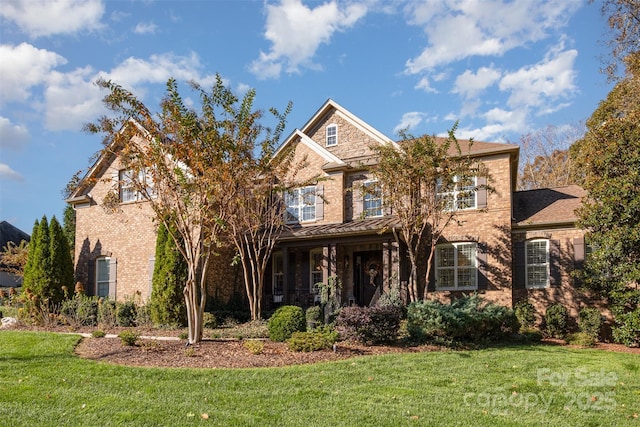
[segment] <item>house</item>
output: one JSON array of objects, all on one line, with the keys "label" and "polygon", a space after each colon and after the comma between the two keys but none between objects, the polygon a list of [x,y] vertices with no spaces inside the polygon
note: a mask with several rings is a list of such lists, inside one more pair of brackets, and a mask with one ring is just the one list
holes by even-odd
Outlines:
[{"label": "house", "polygon": [[[18,246],[23,241],[30,242],[30,236],[26,233],[6,221],[0,221],[0,251],[4,251],[10,242]],[[21,277],[3,270],[7,266],[0,264],[0,287],[18,287],[22,285],[22,277]]]},{"label": "house", "polygon": [[[296,159],[307,162],[297,178],[323,177],[316,185],[296,189],[285,195],[289,228],[282,236],[272,257],[265,287],[265,306],[275,307],[281,304],[313,305],[318,299],[315,283],[337,280],[342,284],[341,296],[343,304],[372,305],[390,285],[407,283],[409,270],[405,250],[390,230],[394,218],[375,191],[362,192],[361,188],[377,185],[369,167],[374,160],[371,145],[397,143],[329,98],[302,127],[292,132],[281,147],[293,147]],[[529,298],[540,307],[552,301],[562,301],[575,312],[586,302],[576,290],[571,272],[584,258],[583,232],[575,227],[575,211],[583,194],[579,187],[516,192],[519,151],[518,145],[475,141],[469,154],[489,168],[494,191],[478,190],[465,198],[465,209],[459,212],[459,224],[449,225],[436,249],[429,296],[446,300],[467,292],[478,292],[491,301],[510,306],[518,299]],[[115,154],[100,157],[68,201],[76,208],[76,274],[89,293],[121,299],[137,295],[144,299],[150,297],[155,245],[155,230],[150,209],[122,186],[124,173]],[[208,292],[217,298],[229,298],[229,289],[241,290],[239,270],[220,256],[211,270],[225,287],[210,288]],[[104,206],[109,197],[117,199],[116,213]],[[473,187],[482,186],[474,177]],[[427,256],[420,264],[424,272]]]}]

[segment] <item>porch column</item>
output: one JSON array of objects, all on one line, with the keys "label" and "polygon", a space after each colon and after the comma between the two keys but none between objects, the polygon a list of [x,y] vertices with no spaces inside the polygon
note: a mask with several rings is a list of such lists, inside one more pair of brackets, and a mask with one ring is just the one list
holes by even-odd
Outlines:
[{"label": "porch column", "polygon": [[288,272],[289,268],[289,264],[288,247],[282,247],[282,257],[283,279],[283,300],[285,304],[291,304],[291,301],[289,299],[289,295],[288,290],[289,286],[288,279],[289,275]]}]

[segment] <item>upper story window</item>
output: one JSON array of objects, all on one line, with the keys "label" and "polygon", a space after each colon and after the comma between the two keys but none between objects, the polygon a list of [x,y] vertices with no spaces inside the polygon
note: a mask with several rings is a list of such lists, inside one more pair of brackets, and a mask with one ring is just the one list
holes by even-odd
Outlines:
[{"label": "upper story window", "polygon": [[326,146],[333,146],[337,145],[338,141],[338,137],[337,126],[336,124],[332,124],[327,126],[326,131]]},{"label": "upper story window", "polygon": [[476,289],[478,280],[477,255],[477,243],[473,242],[462,242],[436,245],[436,266],[435,273],[437,290]]},{"label": "upper story window", "polygon": [[297,188],[285,193],[284,200],[286,206],[287,216],[287,222],[299,222],[312,221],[316,219],[316,186],[308,186],[306,187]]},{"label": "upper story window", "polygon": [[368,181],[364,183],[363,208],[365,217],[378,217],[383,215],[382,196],[381,189],[377,181]]},{"label": "upper story window", "polygon": [[438,197],[444,198],[446,201],[446,207],[450,210],[456,210],[475,209],[477,206],[476,177],[467,177],[455,176],[452,183],[446,187],[441,180],[438,180],[437,185],[437,191]]},{"label": "upper story window", "polygon": [[[133,170],[125,170],[127,169],[118,171],[119,195],[121,202],[133,202],[143,200],[144,198],[143,194],[136,190],[136,185],[134,181],[136,174]],[[137,183],[143,183],[147,188],[147,193],[152,196],[153,192],[153,189],[150,178],[145,171],[139,171],[136,179]]]},{"label": "upper story window", "polygon": [[536,239],[527,241],[525,245],[525,266],[526,288],[541,288],[549,286],[549,241],[546,239]]}]

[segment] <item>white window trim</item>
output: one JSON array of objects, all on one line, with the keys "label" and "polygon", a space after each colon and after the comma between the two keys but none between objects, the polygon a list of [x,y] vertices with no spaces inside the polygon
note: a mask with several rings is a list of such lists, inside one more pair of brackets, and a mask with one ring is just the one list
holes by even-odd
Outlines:
[{"label": "white window trim", "polygon": [[[285,196],[286,214],[287,215],[286,222],[287,224],[295,223],[312,222],[316,220],[316,214],[315,210],[316,202],[316,186],[307,186],[293,189],[288,192],[289,194],[298,193],[294,196],[298,198],[298,205],[290,205],[287,201],[287,196]],[[313,206],[313,213],[312,218],[304,219],[300,219],[303,215],[303,209],[308,206]],[[313,202],[306,204],[302,196],[306,190],[310,189],[313,194]],[[295,215],[289,211],[295,207]]]},{"label": "white window trim", "polygon": [[[379,184],[377,180],[373,179],[374,180],[368,180],[364,182],[365,191],[364,191],[362,203],[363,203],[363,213],[366,218],[373,218],[380,217],[384,216],[384,210],[382,194],[381,189],[379,198],[373,198],[371,194],[368,193],[366,187],[370,185],[377,186],[379,189]],[[374,200],[378,199],[380,203],[380,208],[379,206],[380,213],[376,215],[370,215],[366,205],[367,198],[369,195]]]},{"label": "white window trim", "polygon": [[[436,291],[474,290],[478,290],[478,247],[477,242],[464,241],[466,242],[456,242],[436,245],[435,262],[435,287]],[[460,267],[458,264],[458,247],[465,245],[474,245],[475,253],[475,258],[472,266],[464,266]],[[475,284],[471,286],[458,286],[458,271],[460,268],[469,269],[473,268],[475,271]],[[438,267],[439,263],[440,251],[438,250],[446,246],[450,246],[454,247],[454,261],[453,266],[443,267]],[[446,270],[453,269],[454,275],[454,286],[442,287],[438,286],[438,282],[440,270]]]},{"label": "white window trim", "polygon": [[[323,251],[322,248],[317,248],[309,251],[309,272],[310,288],[310,292],[314,294],[318,294],[318,290],[315,286],[316,282],[317,283],[323,282],[324,276],[324,271],[322,260]],[[314,255],[320,255],[320,270],[313,270],[314,262]],[[314,275],[321,274],[319,281]]]},{"label": "white window trim", "polygon": [[460,196],[468,191],[459,190],[458,184],[460,180],[460,177],[456,175],[453,180],[454,185],[452,190],[450,191],[437,192],[438,197],[450,197],[454,201],[454,205],[453,209],[447,209],[450,210],[473,210],[477,209],[478,203],[478,198],[476,189],[477,185],[477,177],[475,176],[471,177],[472,182],[474,189],[472,192],[473,203],[472,206],[460,208],[458,205],[458,200]]},{"label": "white window trim", "polygon": [[[99,297],[109,297],[110,293],[111,275],[114,274],[110,271],[111,269],[111,261],[110,257],[104,256],[95,259],[95,295]],[[99,279],[101,270],[100,265],[101,261],[106,262],[106,270],[108,274],[106,281],[100,281]],[[99,288],[100,290],[100,284],[105,284],[106,282],[107,290],[106,295],[100,295]]]},{"label": "white window trim", "polygon": [[[128,179],[126,175],[131,172],[131,169],[122,169],[118,171],[118,194],[120,202],[124,204],[138,202],[144,200],[145,198],[141,192],[135,190],[135,186],[131,184],[132,180]],[[148,173],[145,171],[140,171],[138,174],[138,182],[144,182],[147,187],[147,193],[154,198],[155,194],[154,188]],[[133,194],[132,197],[125,200],[124,195],[125,190]]]},{"label": "white window trim", "polygon": [[[329,124],[326,128],[326,133],[325,138],[326,146],[329,147],[336,146],[338,143],[338,128],[337,124]],[[334,130],[334,134],[332,135],[329,134],[330,130]],[[331,143],[330,141],[332,138],[333,142]]]},{"label": "white window trim", "polygon": [[[525,285],[527,289],[539,289],[548,288],[550,285],[550,260],[549,239],[533,239],[525,241]],[[546,246],[545,250],[546,254],[544,264],[529,264],[528,260],[529,244],[532,243],[536,243],[539,242],[544,242]],[[529,267],[539,267],[544,265],[546,268],[546,281],[544,285],[538,285],[540,284],[532,285],[529,284]]]}]

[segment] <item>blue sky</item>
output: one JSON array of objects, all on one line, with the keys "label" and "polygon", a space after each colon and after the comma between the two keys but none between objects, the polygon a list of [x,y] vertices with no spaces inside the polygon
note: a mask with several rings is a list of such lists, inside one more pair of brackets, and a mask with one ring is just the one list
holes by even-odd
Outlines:
[{"label": "blue sky", "polygon": [[[285,135],[304,124],[329,97],[393,139],[399,129],[408,127],[412,135],[445,133],[458,119],[457,137],[488,141],[517,143],[522,135],[550,126],[575,125],[587,119],[611,88],[599,70],[607,29],[598,4],[571,0],[348,0],[194,1],[4,0],[0,5],[0,217],[30,234],[34,221],[45,215],[62,220],[64,204],[61,192],[73,174],[88,167],[90,158],[101,146],[99,136],[82,133],[82,125],[105,113],[101,104],[103,93],[93,84],[98,77],[111,79],[130,89],[150,107],[156,108],[170,76],[182,83],[193,79],[208,87],[217,72],[240,95],[251,87],[257,90],[256,107],[285,109],[288,101],[294,102]],[[192,95],[183,83],[185,97]]]}]

